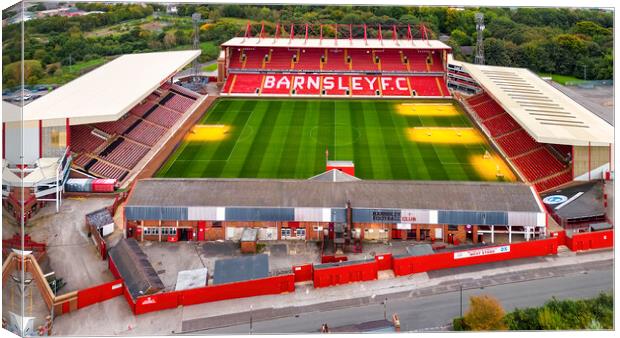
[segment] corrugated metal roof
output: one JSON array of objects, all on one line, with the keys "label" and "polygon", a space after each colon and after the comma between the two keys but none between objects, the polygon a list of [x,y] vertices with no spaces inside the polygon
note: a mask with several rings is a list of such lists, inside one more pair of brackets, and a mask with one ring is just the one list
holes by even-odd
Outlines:
[{"label": "corrugated metal roof", "polygon": [[[24,106],[23,117],[24,121],[32,121],[43,120],[43,126],[64,126],[68,117],[71,124],[82,124],[117,120],[134,106],[159,87],[162,82],[176,73],[201,54],[200,50],[129,54],[121,56],[74,80],[56,89],[50,93]],[[3,123],[11,120],[20,114],[12,114],[3,119]]]},{"label": "corrugated metal roof", "polygon": [[521,68],[476,65],[463,62],[461,64],[468,72],[504,109],[538,142],[544,143],[586,146],[590,143],[596,146],[606,146],[614,142],[613,126],[608,123],[555,88],[527,69]]},{"label": "corrugated metal roof", "polygon": [[343,208],[350,199],[353,208],[413,209],[481,211],[509,211],[542,212],[530,186],[520,183],[471,182],[413,181],[381,181],[325,182],[301,180],[227,179],[144,179],[138,181],[127,202],[127,206],[174,207],[206,206],[211,207],[246,207],[267,208],[280,207]]},{"label": "corrugated metal roof", "polygon": [[135,239],[131,238],[129,239],[122,239],[113,247],[109,251],[109,255],[119,272],[133,299],[143,295],[153,294],[165,288],[163,283],[157,274],[146,255],[139,246]]},{"label": "corrugated metal roof", "polygon": [[265,254],[257,254],[259,255],[245,256],[234,258],[217,260],[215,263],[214,270],[213,284],[215,285],[250,280],[269,277],[269,267],[268,256]]},{"label": "corrugated metal roof", "polygon": [[451,47],[438,40],[413,40],[399,39],[395,40],[391,39],[366,39],[345,39],[323,38],[325,39],[311,38],[307,39],[303,38],[281,38],[276,39],[272,37],[264,38],[253,37],[249,38],[241,37],[235,37],[221,45],[225,47],[272,47],[295,48],[329,48],[333,49],[338,48],[342,49],[347,48],[368,49],[451,49]]}]

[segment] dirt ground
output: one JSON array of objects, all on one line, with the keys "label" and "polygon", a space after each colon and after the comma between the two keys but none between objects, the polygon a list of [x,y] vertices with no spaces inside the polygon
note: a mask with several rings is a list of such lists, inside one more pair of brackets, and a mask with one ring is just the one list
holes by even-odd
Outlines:
[{"label": "dirt ground", "polygon": [[[178,271],[198,269],[206,267],[210,276],[212,278],[216,260],[238,257],[242,255],[239,248],[239,243],[230,241],[200,242],[179,242],[175,243],[159,242],[142,242],[140,245],[164,284],[167,290],[174,290],[176,283]],[[315,242],[292,242],[277,241],[264,243],[264,249],[260,252],[269,255],[269,266],[270,274],[278,274],[291,271],[292,266],[301,264],[314,263],[318,262],[320,258],[319,248]]]},{"label": "dirt ground", "polygon": [[[174,243],[145,241],[139,244],[149,259],[153,267],[168,290],[174,290],[179,272],[185,270],[190,270],[208,268],[209,279],[213,277],[214,267],[217,260],[239,257],[245,255],[240,252],[239,243],[231,241],[193,242],[178,242]],[[317,242],[294,241],[270,241],[268,242],[259,242],[260,252],[269,255],[269,270],[272,275],[290,272],[293,266],[307,264],[320,264],[320,247]],[[430,242],[402,241],[393,241],[388,243],[378,242],[364,242],[362,253],[345,253],[349,260],[357,260],[372,259],[376,255],[386,253],[397,255],[406,254],[408,246],[419,244],[426,244]],[[496,235],[496,244],[507,243],[507,235]],[[518,236],[513,236],[513,242],[522,241]]]},{"label": "dirt ground", "polygon": [[[26,227],[26,234],[30,235],[34,241],[46,243],[47,247],[47,257],[40,264],[45,274],[54,270],[58,279],[62,277],[66,284],[59,294],[81,289],[114,280],[107,267],[107,262],[101,260],[92,241],[88,236],[85,221],[86,214],[112,204],[114,200],[110,198],[71,198],[64,200],[59,213],[55,212],[55,205],[50,204],[39,211],[28,223]],[[11,217],[3,217],[3,238],[11,237],[18,229],[16,222]],[[118,226],[111,238],[118,238],[122,236]]]}]

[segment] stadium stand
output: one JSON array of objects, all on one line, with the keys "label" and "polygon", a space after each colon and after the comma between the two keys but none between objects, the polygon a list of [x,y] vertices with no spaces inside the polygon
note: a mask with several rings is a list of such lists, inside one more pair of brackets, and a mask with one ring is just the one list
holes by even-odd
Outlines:
[{"label": "stadium stand", "polygon": [[158,106],[145,118],[146,120],[164,127],[169,128],[173,126],[181,117],[182,113],[177,112],[170,109]]},{"label": "stadium stand", "polygon": [[408,71],[407,65],[403,61],[402,50],[385,50],[381,52],[375,52],[375,55],[378,55],[380,60],[380,67],[382,71],[395,71],[404,72]]},{"label": "stadium stand", "polygon": [[[146,101],[146,102],[135,107],[130,110],[130,113],[138,117],[142,117],[153,108],[156,104],[155,102],[151,101]],[[159,97],[157,97],[157,100],[159,100]]]},{"label": "stadium stand", "polygon": [[325,62],[323,63],[322,70],[325,71],[349,71],[349,65],[346,61],[346,57],[347,53],[345,49],[326,49],[324,54],[326,58]]},{"label": "stadium stand", "polygon": [[409,82],[413,90],[417,91],[416,92],[416,96],[450,96],[449,91],[442,76],[415,76],[413,77],[409,77]]},{"label": "stadium stand", "polygon": [[[316,39],[305,41],[303,45],[298,43],[281,44],[275,40],[260,40],[257,42],[239,41],[239,45],[229,45],[228,50],[228,63],[226,79],[221,95],[313,95],[344,96],[399,96],[450,97],[451,94],[445,82],[445,70],[443,57],[446,45],[441,44],[432,46],[427,42],[427,47],[416,46],[412,40],[393,41],[389,43],[366,47],[356,46],[351,39],[348,46],[340,46],[337,41]],[[388,78],[393,76],[401,78],[398,85],[391,83],[380,86],[381,78]],[[305,83],[319,79],[320,88],[296,85],[303,79]],[[265,85],[266,79],[275,78],[279,86]],[[367,77],[370,82],[366,84],[359,84],[355,77]],[[331,76],[337,85],[331,84]],[[279,83],[285,77],[285,82]],[[394,48],[393,43],[399,46]]]},{"label": "stadium stand", "polygon": [[300,86],[295,89],[295,95],[320,95],[321,78],[320,77],[304,75],[295,75],[294,78],[302,78],[306,86]]},{"label": "stadium stand", "polygon": [[555,145],[545,145],[537,142],[507,113],[487,93],[483,92],[465,99],[473,112],[485,127],[488,134],[504,152],[508,158],[521,173],[523,177],[539,191],[549,190],[572,180],[572,173],[567,163],[570,158],[571,146]]},{"label": "stadium stand", "polygon": [[293,76],[287,75],[275,74],[272,78],[276,79],[271,83],[265,83],[265,81],[261,79],[263,86],[260,93],[267,94],[280,94],[287,95],[290,93],[290,89],[293,88],[292,85]]},{"label": "stadium stand", "polygon": [[248,49],[244,50],[242,55],[245,55],[245,62],[242,62],[242,69],[262,69],[264,64],[265,58],[269,55],[269,51],[263,48],[259,48],[257,49]]},{"label": "stadium stand", "polygon": [[195,99],[190,98],[177,94],[171,93],[159,102],[162,104],[162,101],[164,106],[172,109],[178,112],[184,112],[188,110],[191,106],[194,103]]},{"label": "stadium stand", "polygon": [[113,135],[122,135],[128,128],[140,119],[136,116],[131,114],[127,114],[116,121],[99,123],[95,125],[96,128],[101,130],[108,134]]},{"label": "stadium stand", "polygon": [[306,71],[317,71],[321,69],[321,57],[323,54],[323,49],[305,49],[301,51],[298,62],[295,64],[293,69],[297,70]]},{"label": "stadium stand", "polygon": [[74,156],[73,166],[99,177],[123,180],[127,175],[146,154],[181,118],[191,107],[200,96],[192,91],[175,84],[171,84],[166,82],[117,121],[97,123],[89,125],[71,125],[72,149]]},{"label": "stadium stand", "polygon": [[232,82],[228,90],[229,93],[258,93],[260,90],[261,83],[263,76],[258,74],[234,74],[233,77]]},{"label": "stadium stand", "polygon": [[106,142],[106,139],[93,133],[94,128],[84,125],[79,125],[71,129],[72,137],[74,141],[73,151],[78,152],[92,152],[101,146]]},{"label": "stadium stand", "polygon": [[125,135],[126,137],[142,144],[150,146],[154,146],[161,137],[166,133],[167,129],[163,127],[150,123],[142,121],[138,124],[130,131]]},{"label": "stadium stand", "polygon": [[378,65],[374,62],[373,58],[373,54],[370,50],[356,49],[352,49],[348,52],[351,57],[351,70],[358,71],[378,71]]},{"label": "stadium stand", "polygon": [[129,169],[133,168],[146,153],[148,152],[149,148],[143,145],[125,139],[120,137],[98,155],[103,159],[119,166]]},{"label": "stadium stand", "polygon": [[103,177],[109,178],[116,179],[120,181],[127,175],[128,171],[118,167],[110,164],[103,161],[96,161],[89,169],[90,172],[96,175]]},{"label": "stadium stand", "polygon": [[265,63],[265,68],[276,70],[290,70],[292,65],[293,57],[297,52],[292,50],[288,50],[280,53],[270,53],[269,61]]},{"label": "stadium stand", "polygon": [[482,122],[487,128],[491,134],[492,137],[498,137],[521,128],[510,116],[509,114],[505,113],[498,115],[496,115]]}]

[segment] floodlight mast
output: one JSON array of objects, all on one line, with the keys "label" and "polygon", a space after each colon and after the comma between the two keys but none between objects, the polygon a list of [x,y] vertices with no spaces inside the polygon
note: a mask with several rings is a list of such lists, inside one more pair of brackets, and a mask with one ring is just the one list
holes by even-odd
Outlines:
[{"label": "floodlight mast", "polygon": [[483,32],[485,28],[484,21],[484,14],[479,12],[478,11],[475,15],[477,35],[477,39],[475,59],[475,64],[483,65],[485,62],[484,53]]},{"label": "floodlight mast", "polygon": [[[199,24],[201,20],[201,14],[196,12],[192,14],[192,19],[194,27],[194,31],[193,48],[195,50],[200,49],[199,34]],[[198,63],[198,58],[195,58],[192,65],[193,81],[195,83],[199,82],[200,68],[199,61]]]}]

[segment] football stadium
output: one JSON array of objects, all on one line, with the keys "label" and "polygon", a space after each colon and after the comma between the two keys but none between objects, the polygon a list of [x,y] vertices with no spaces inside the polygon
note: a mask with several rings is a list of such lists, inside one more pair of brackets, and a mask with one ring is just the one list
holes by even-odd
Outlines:
[{"label": "football stadium", "polygon": [[[3,101],[3,142],[20,146],[3,148],[3,208],[18,221],[42,221],[32,217],[49,203],[59,211],[65,198],[76,200],[70,212],[78,212],[84,199],[113,199],[113,205],[85,214],[85,228],[63,226],[97,247],[98,273],[109,270],[116,280],[59,296],[51,290],[34,255],[12,252],[3,268],[16,270],[27,255],[29,271],[44,283],[45,306],[59,315],[123,295],[135,315],[182,306],[245,297],[295,292],[295,283],[310,283],[317,288],[362,281],[396,278],[417,273],[508,260],[556,255],[561,244],[573,252],[613,247],[613,230],[606,217],[607,195],[593,188],[577,192],[582,185],[601,186],[613,178],[613,126],[528,69],[467,63],[453,59],[450,46],[423,33],[415,37],[410,26],[392,26],[392,38],[384,39],[378,24],[378,36],[369,37],[363,24],[364,38],[343,34],[335,24],[335,37],[312,36],[306,23],[304,36],[295,36],[292,24],[289,37],[279,36],[279,23],[273,36],[255,35],[249,22],[245,34],[220,44],[216,74],[202,87],[193,87],[180,80],[181,74],[195,67],[200,49],[122,55],[20,108]],[[566,218],[585,231],[568,231]],[[225,253],[205,254],[210,243]],[[28,237],[32,249],[41,246]],[[171,255],[175,263],[164,264]]]}]

